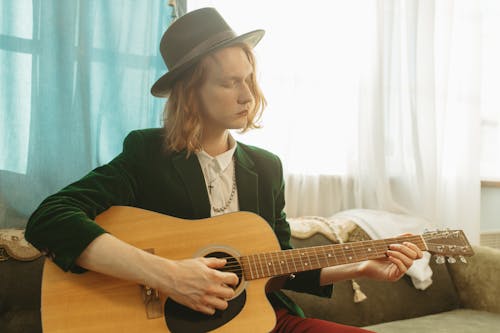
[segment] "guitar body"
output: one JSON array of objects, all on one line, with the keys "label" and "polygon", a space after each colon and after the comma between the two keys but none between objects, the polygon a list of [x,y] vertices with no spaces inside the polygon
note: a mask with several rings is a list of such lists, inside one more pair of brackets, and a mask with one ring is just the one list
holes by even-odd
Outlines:
[{"label": "guitar body", "polygon": [[[143,333],[212,331],[217,332],[269,332],[274,328],[276,319],[273,309],[266,297],[265,288],[269,278],[265,278],[242,282],[240,287],[244,289],[240,298],[243,303],[230,320],[222,324],[209,322],[209,326],[202,326],[194,330],[188,327],[182,327],[182,322],[173,330],[167,326],[168,314],[154,319],[148,319],[142,293],[142,287],[133,283],[93,272],[81,274],[65,273],[49,260],[46,260],[43,273],[41,314],[44,333],[63,332],[139,332]],[[184,220],[136,208],[116,206],[99,215],[96,221],[105,229],[116,237],[140,249],[153,249],[156,255],[171,259],[184,259],[207,255],[213,252],[226,252],[235,257],[243,256],[261,252],[280,251],[279,244],[272,230],[266,221],[253,213],[241,212],[228,214],[208,219],[194,220]],[[165,297],[160,295],[161,304],[165,304]]]}]

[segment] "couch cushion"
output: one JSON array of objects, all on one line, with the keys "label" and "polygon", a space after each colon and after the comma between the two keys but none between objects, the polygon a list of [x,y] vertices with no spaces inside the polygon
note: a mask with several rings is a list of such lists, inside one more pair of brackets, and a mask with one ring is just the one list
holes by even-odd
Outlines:
[{"label": "couch cushion", "polygon": [[473,246],[475,254],[471,257],[467,259],[469,264],[447,264],[451,277],[455,284],[462,306],[465,308],[495,312],[500,314],[500,291],[498,288],[499,284],[500,260],[500,250],[493,248],[482,246]]},{"label": "couch cushion", "polygon": [[20,332],[35,333],[42,332],[41,328],[40,305],[41,278],[44,259],[43,256],[33,261],[19,261],[12,258],[5,261],[0,262],[0,332]]},{"label": "couch cushion", "polygon": [[496,332],[500,326],[500,315],[484,311],[465,309],[458,309],[442,313],[416,318],[391,322],[364,327],[379,333],[422,332],[444,333],[449,332],[471,333],[484,332]]}]

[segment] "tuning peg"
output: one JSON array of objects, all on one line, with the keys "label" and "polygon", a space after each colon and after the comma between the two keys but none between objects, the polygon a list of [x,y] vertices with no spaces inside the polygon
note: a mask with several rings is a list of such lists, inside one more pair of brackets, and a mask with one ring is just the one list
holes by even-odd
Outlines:
[{"label": "tuning peg", "polygon": [[453,257],[451,256],[447,258],[448,263],[452,264],[456,263],[456,259]]},{"label": "tuning peg", "polygon": [[462,263],[467,263],[467,261],[465,257],[461,255],[460,254],[459,258]]},{"label": "tuning peg", "polygon": [[441,255],[436,255],[435,258],[435,262],[438,264],[444,264],[445,262],[445,257]]}]

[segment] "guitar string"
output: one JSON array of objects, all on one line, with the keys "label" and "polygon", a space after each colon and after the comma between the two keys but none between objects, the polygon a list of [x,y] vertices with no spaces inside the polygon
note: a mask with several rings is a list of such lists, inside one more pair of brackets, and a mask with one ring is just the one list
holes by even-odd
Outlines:
[{"label": "guitar string", "polygon": [[[345,255],[345,250],[349,250],[353,252],[360,249],[365,249],[368,247],[361,244],[355,246],[354,243],[346,243],[342,244],[336,244],[306,248],[301,248],[282,251],[253,254],[249,256],[242,256],[239,258],[254,256],[258,256],[258,261],[264,260],[265,261],[270,261],[266,258],[262,258],[262,256],[277,256],[290,254],[291,256],[296,255],[302,252],[312,252],[307,254],[321,257],[330,258],[324,254],[318,254],[316,250],[325,250],[330,247],[338,247],[332,249],[337,252],[344,249],[342,255]],[[377,251],[381,251],[385,252],[388,248],[387,249],[387,245],[395,243],[396,242],[385,242],[386,244],[379,244],[383,242],[382,240],[375,240],[380,243],[376,244],[371,247]],[[229,260],[234,257],[224,257],[220,258]],[[367,240],[369,241],[355,242],[357,243],[372,242],[371,240]],[[357,256],[356,252],[351,254]],[[294,260],[301,260],[299,258]],[[404,240],[408,240],[405,237]],[[346,248],[347,245],[350,248]],[[224,266],[228,268],[228,265]],[[315,253],[311,253],[314,251]],[[339,254],[335,254],[338,256]]]},{"label": "guitar string", "polygon": [[[338,247],[336,250],[350,250],[353,252],[360,249],[366,249],[367,247],[359,243],[377,241],[377,244],[371,247],[382,253],[373,253],[377,258],[382,256],[388,250],[387,245],[394,243],[388,240],[407,240],[415,238],[419,239],[419,236],[409,236],[407,237],[394,239],[380,240],[370,240],[359,242],[356,246],[354,243],[337,244],[301,249],[293,249],[294,253],[282,251],[283,252],[273,252],[256,254],[250,255],[256,258],[251,259],[255,265],[259,265],[261,271],[268,270],[276,271],[275,267],[280,267],[280,265],[269,266],[270,261],[272,263],[284,260],[281,258],[277,257],[289,254],[291,258],[284,258],[286,260],[285,264],[289,263],[293,263],[295,267],[300,266],[304,267],[304,260],[300,257],[294,257],[294,255],[303,254],[300,252],[309,252],[307,253],[313,257],[309,260],[305,261],[313,265],[312,261],[316,261],[315,256],[317,261],[328,262],[335,259],[338,265],[338,258],[343,256],[346,261],[341,264],[351,262],[354,260],[347,260],[345,251],[342,254],[338,253],[334,253],[335,258],[324,254],[317,253],[317,250],[325,250],[332,245]],[[232,261],[224,266],[226,268],[237,268],[233,270],[223,270],[228,271],[241,272],[241,266],[238,261]],[[352,257],[356,257],[356,261],[360,261],[356,253],[348,253]],[[243,256],[239,258],[241,259],[245,257],[250,261],[250,256]],[[236,259],[232,257],[222,257],[225,259]],[[349,248],[344,247],[349,244]],[[261,258],[267,256],[271,258]],[[263,265],[263,263],[267,263],[268,265]],[[271,257],[275,255],[275,259]]]},{"label": "guitar string", "polygon": [[[347,260],[345,253],[341,255],[333,255],[336,257],[332,257],[321,255],[316,255],[317,259],[311,258],[311,260],[303,260],[300,258],[285,258],[285,264],[287,267],[286,272],[292,272],[289,268],[292,264],[295,268],[300,267],[304,270],[315,269],[315,264],[320,264],[319,268],[324,265],[321,264],[325,262],[329,265],[337,265],[360,261],[371,258],[367,257],[362,259],[357,258],[357,254],[354,254],[354,260]],[[260,276],[276,275],[283,274],[283,263],[276,265],[277,261],[272,257],[270,261],[265,258],[259,258],[258,255],[256,260],[254,257],[253,264],[256,269],[255,275]],[[230,272],[240,273],[246,269],[236,261],[223,267],[230,268],[223,271]],[[386,249],[384,246],[384,250],[381,254],[374,253],[375,257],[372,259],[384,257],[382,256]],[[249,262],[247,268],[251,273],[253,276],[254,270]],[[331,263],[334,259],[336,263]],[[272,262],[272,266],[268,264]],[[294,270],[299,272],[300,270]]]},{"label": "guitar string", "polygon": [[[392,238],[380,240],[368,240],[350,243],[342,243],[319,246],[312,247],[306,248],[298,248],[282,251],[281,251],[253,254],[250,256],[259,256],[259,257],[268,255],[270,256],[274,255],[278,256],[284,253],[299,252],[310,252],[318,250],[324,250],[333,246],[333,250],[351,250],[351,252],[362,249],[367,249],[366,244],[376,242],[370,247],[376,250],[388,250],[388,245],[393,244],[398,244],[404,241],[414,241],[414,243],[421,241],[421,236],[407,236],[402,238]],[[234,257],[221,257],[220,259],[230,259]],[[239,258],[246,257],[250,257],[248,256],[242,256]],[[429,244],[434,244],[432,243],[426,242]],[[357,254],[353,253],[355,255]]]},{"label": "guitar string", "polygon": [[[414,240],[421,241],[421,237],[428,238],[435,238],[435,236],[426,237],[424,235],[420,236],[408,236],[400,238],[393,238],[381,240],[368,240],[354,243],[334,244],[323,246],[300,249],[291,249],[296,253],[286,252],[271,252],[251,255],[252,259],[248,256],[242,256],[240,259],[246,258],[254,264],[256,269],[259,271],[258,264],[264,276],[266,270],[271,274],[271,270],[277,273],[276,267],[282,270],[283,258],[279,258],[280,255],[286,257],[288,253],[291,258],[284,258],[286,264],[292,264],[296,267],[301,265],[304,270],[304,263],[314,266],[316,260],[318,264],[325,261],[329,264],[331,260],[335,259],[335,265],[353,262],[352,258],[348,261],[346,255],[351,257],[357,261],[363,261],[358,258],[356,250],[368,248],[364,244],[375,242],[372,246],[376,252],[380,251],[382,253],[373,253],[377,258],[382,257],[387,250],[390,244]],[[231,268],[223,271],[236,272],[244,271],[239,262],[235,258],[236,262],[232,261],[223,267]],[[342,250],[342,254],[333,252],[334,257],[319,253],[316,250],[325,250],[332,246],[337,247],[335,252]],[[294,255],[302,254],[305,252],[311,256],[308,260],[304,261],[301,257],[294,257]],[[250,263],[248,269],[253,272],[251,265]],[[274,265],[279,261],[281,261],[281,265]],[[338,260],[344,255],[344,260]],[[225,259],[230,259],[234,257],[225,257]],[[352,252],[346,254],[345,250]],[[370,255],[365,258],[369,259]],[[257,276],[261,274],[257,272]],[[265,258],[266,255],[270,258]]]}]

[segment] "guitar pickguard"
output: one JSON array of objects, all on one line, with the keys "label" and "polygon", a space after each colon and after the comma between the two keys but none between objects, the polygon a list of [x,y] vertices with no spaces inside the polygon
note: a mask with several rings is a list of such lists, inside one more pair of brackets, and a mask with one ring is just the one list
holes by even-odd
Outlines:
[{"label": "guitar pickguard", "polygon": [[238,296],[227,302],[230,304],[227,309],[223,311],[217,310],[214,315],[208,315],[192,310],[169,299],[166,301],[164,309],[165,314],[165,318],[169,331],[173,333],[183,333],[187,332],[194,333],[202,333],[214,330],[226,324],[239,314],[245,305],[246,299],[246,292],[244,291]]}]

